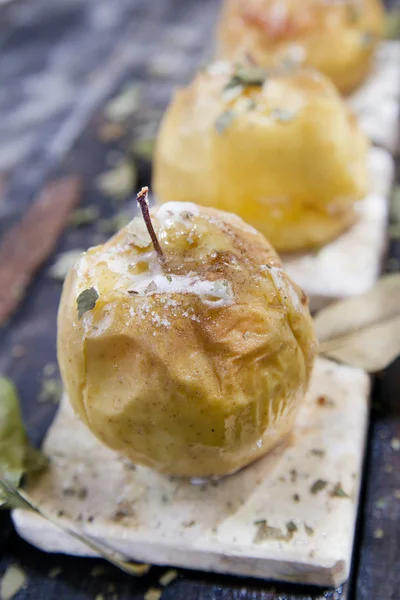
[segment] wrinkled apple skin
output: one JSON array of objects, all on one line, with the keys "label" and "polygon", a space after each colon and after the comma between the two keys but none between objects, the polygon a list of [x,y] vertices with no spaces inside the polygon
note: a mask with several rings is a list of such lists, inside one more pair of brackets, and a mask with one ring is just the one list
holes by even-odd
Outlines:
[{"label": "wrinkled apple skin", "polygon": [[[145,465],[165,474],[189,477],[221,476],[236,471],[266,453],[290,432],[307,387],[314,358],[315,344],[313,324],[306,297],[282,270],[279,258],[264,237],[233,215],[188,204],[170,203],[153,211],[153,222],[166,258],[164,271],[152,246],[147,242],[138,218],[103,245],[89,249],[69,273],[64,285],[58,316],[58,357],[64,383],[72,405],[81,419],[102,442],[136,464]],[[79,293],[93,286],[99,295],[96,305],[79,320],[76,302]]]}]

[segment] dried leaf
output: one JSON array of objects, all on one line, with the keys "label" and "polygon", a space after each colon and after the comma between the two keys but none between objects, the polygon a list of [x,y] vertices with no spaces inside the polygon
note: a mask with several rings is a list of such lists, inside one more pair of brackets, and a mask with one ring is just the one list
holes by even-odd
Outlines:
[{"label": "dried leaf", "polygon": [[169,569],[159,578],[159,582],[161,586],[166,587],[172,583],[179,575],[178,571],[174,569]]},{"label": "dried leaf", "polygon": [[291,520],[287,525],[287,530],[286,535],[280,528],[269,526],[266,520],[256,521],[255,524],[258,528],[257,532],[254,538],[254,543],[258,544],[267,541],[272,540],[279,541],[283,541],[287,542],[292,538],[295,531],[297,531],[297,526]]},{"label": "dried leaf", "polygon": [[394,189],[392,197],[391,206],[391,217],[395,224],[399,224],[400,222],[400,187],[399,185],[394,188]]},{"label": "dried leaf", "polygon": [[144,598],[144,600],[160,600],[160,599],[162,595],[162,591],[155,588],[151,588],[145,593]]},{"label": "dried leaf", "polygon": [[395,9],[387,13],[386,18],[386,39],[400,39],[400,9]]},{"label": "dried leaf", "polygon": [[0,596],[1,600],[10,600],[26,585],[27,579],[25,572],[19,567],[15,565],[10,565],[6,570],[0,581]]},{"label": "dried leaf", "polygon": [[343,489],[340,483],[337,483],[334,487],[330,494],[331,497],[344,498],[349,498],[349,496]]},{"label": "dried leaf", "polygon": [[68,251],[58,255],[53,265],[49,268],[48,274],[51,278],[57,281],[63,282],[69,271],[76,263],[84,251],[85,250],[79,249],[74,250]]},{"label": "dried leaf", "polygon": [[78,319],[80,320],[85,313],[94,309],[95,306],[99,297],[99,295],[95,288],[92,287],[87,289],[80,293],[77,299]]},{"label": "dried leaf", "polygon": [[11,228],[3,237],[0,244],[0,324],[4,323],[7,318],[14,312],[32,278],[36,271],[48,257],[54,249],[65,226],[70,212],[79,200],[81,188],[81,182],[79,178],[71,176],[59,180],[49,184],[44,187],[38,199],[31,205],[20,223]]},{"label": "dried leaf", "polygon": [[97,179],[97,185],[102,192],[107,195],[118,200],[124,200],[129,197],[136,186],[137,182],[137,170],[133,161],[123,160],[115,167],[109,171],[100,175]]},{"label": "dried leaf", "polygon": [[[47,466],[47,458],[41,453],[30,445],[23,425],[16,388],[10,379],[4,377],[0,377],[0,480],[14,487],[18,487],[22,478],[23,474],[39,471]],[[0,506],[4,504],[4,491],[2,487],[0,491]]]},{"label": "dried leaf", "polygon": [[215,128],[218,133],[221,134],[229,127],[233,120],[235,116],[233,111],[229,110],[227,110],[220,115],[215,122]]},{"label": "dried leaf", "polygon": [[315,323],[317,334],[320,342],[319,353],[331,359],[364,369],[368,372],[375,372],[386,368],[400,353],[400,274],[391,274],[383,277],[372,290],[361,296],[342,301],[324,309],[316,316]]},{"label": "dried leaf", "polygon": [[139,107],[142,94],[142,85],[135,82],[124,87],[121,93],[112,99],[106,106],[104,112],[105,116],[111,121],[120,122],[125,120],[136,112]]},{"label": "dried leaf", "polygon": [[92,223],[98,219],[100,214],[99,208],[95,205],[90,205],[86,207],[79,208],[72,212],[68,220],[69,227],[79,227],[87,225]]},{"label": "dried leaf", "polygon": [[262,86],[267,78],[267,71],[261,67],[254,65],[241,65],[236,68],[230,80],[226,86],[225,89],[233,88],[239,85],[244,86]]}]

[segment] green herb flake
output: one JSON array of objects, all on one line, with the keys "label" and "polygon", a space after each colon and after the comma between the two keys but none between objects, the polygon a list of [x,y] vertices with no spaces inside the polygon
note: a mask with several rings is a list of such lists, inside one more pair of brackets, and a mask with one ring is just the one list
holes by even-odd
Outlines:
[{"label": "green herb flake", "polygon": [[299,530],[297,526],[293,521],[289,521],[286,525],[287,530],[289,533],[293,533]]},{"label": "green herb flake", "polygon": [[227,110],[220,115],[215,122],[215,128],[216,130],[219,134],[223,134],[226,130],[231,124],[235,116],[234,112],[230,110]]},{"label": "green herb flake", "polygon": [[311,452],[311,454],[317,457],[322,458],[326,455],[325,451],[320,449],[312,449]]},{"label": "green herb flake", "polygon": [[169,283],[173,282],[172,281],[172,276],[168,275],[166,277]]},{"label": "green herb flake", "polygon": [[396,40],[400,38],[400,9],[396,9],[398,10],[393,10],[387,13],[386,18],[386,39],[394,39]]},{"label": "green herb flake", "polygon": [[397,185],[394,189],[392,197],[391,206],[391,217],[393,221],[394,224],[400,224],[400,185]]},{"label": "green herb flake", "polygon": [[98,219],[100,215],[99,208],[95,205],[90,205],[86,207],[79,208],[72,212],[68,220],[68,226],[76,228],[88,225],[92,223]]},{"label": "green herb flake", "polygon": [[313,484],[310,489],[310,492],[314,495],[318,494],[321,491],[326,487],[328,482],[324,480],[318,479]]},{"label": "green herb flake", "polygon": [[376,501],[375,506],[378,510],[383,510],[386,508],[387,504],[386,500],[384,498],[380,498]]},{"label": "green herb flake", "polygon": [[314,529],[306,524],[304,524],[305,530],[308,536],[310,536],[314,535]]},{"label": "green herb flake", "polygon": [[343,489],[340,483],[337,483],[334,487],[330,494],[331,497],[338,498],[349,498],[349,496]]},{"label": "green herb flake", "polygon": [[80,321],[85,313],[94,309],[96,305],[99,295],[95,288],[92,287],[87,289],[80,293],[77,299],[78,318]]},{"label": "green herb flake", "polygon": [[25,572],[21,568],[16,565],[10,565],[6,570],[0,581],[0,596],[1,600],[10,600],[16,596],[25,586],[27,582],[27,578]]},{"label": "green herb flake", "polygon": [[254,65],[240,65],[242,66],[237,66],[230,80],[226,86],[225,85],[225,90],[239,86],[262,86],[266,80],[268,75],[267,71],[261,67]]}]

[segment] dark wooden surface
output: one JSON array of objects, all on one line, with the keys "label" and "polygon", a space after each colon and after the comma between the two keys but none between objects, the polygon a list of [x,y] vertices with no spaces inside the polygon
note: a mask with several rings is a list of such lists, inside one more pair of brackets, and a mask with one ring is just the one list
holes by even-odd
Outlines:
[{"label": "dark wooden surface", "polygon": [[[82,175],[85,186],[83,204],[98,204],[104,218],[114,213],[115,205],[97,191],[94,181],[118,156],[124,154],[132,139],[143,133],[143,126],[165,107],[174,85],[189,79],[194,69],[205,59],[218,4],[217,0],[59,0],[15,0],[0,11],[0,173],[7,181],[5,198],[0,199],[0,236],[12,223],[17,222],[47,180],[69,173]],[[376,379],[361,506],[351,580],[345,588],[326,590],[184,571],[163,593],[162,600],[349,600],[400,600],[400,452],[393,449],[392,439],[400,437],[400,361]],[[0,372],[14,378],[21,396],[25,421],[32,441],[39,444],[54,415],[55,405],[37,402],[44,365],[55,362],[56,314],[61,287],[47,276],[50,259],[39,273],[13,318],[0,332]],[[10,564],[20,564],[28,576],[28,586],[16,596],[16,600],[90,600],[101,594],[108,598],[141,600],[149,586],[157,586],[162,569],[154,567],[144,579],[135,580],[110,567],[102,577],[93,577],[90,570],[101,561],[43,554],[20,540],[12,530],[7,514],[0,514],[0,576]],[[99,143],[98,130],[104,104],[128,81],[140,81],[144,86],[144,105],[119,143]],[[101,240],[96,224],[79,229],[67,229],[59,242],[57,253],[72,248],[84,248]],[[400,242],[392,242],[388,268],[397,270],[396,255],[400,260]],[[149,182],[149,165],[140,161],[138,186]],[[25,355],[17,358],[11,352],[17,346],[24,346]],[[55,566],[63,570],[55,580],[47,576]]]}]

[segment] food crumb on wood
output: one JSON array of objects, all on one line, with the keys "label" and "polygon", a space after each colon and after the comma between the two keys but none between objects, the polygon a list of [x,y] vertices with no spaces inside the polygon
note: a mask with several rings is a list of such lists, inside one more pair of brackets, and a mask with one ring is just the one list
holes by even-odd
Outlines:
[{"label": "food crumb on wood", "polygon": [[147,591],[144,596],[144,600],[160,600],[160,599],[162,595],[162,591],[158,589],[154,588],[150,588]]},{"label": "food crumb on wood", "polygon": [[165,587],[169,585],[177,578],[179,574],[177,570],[173,569],[169,569],[159,578],[159,582],[161,586]]},{"label": "food crumb on wood", "polygon": [[10,565],[6,570],[2,577],[0,581],[0,596],[1,600],[11,600],[26,585],[27,579],[25,572],[17,565]]},{"label": "food crumb on wood", "polygon": [[50,579],[54,579],[58,577],[62,572],[63,571],[62,567],[58,566],[53,568],[49,571],[48,576]]},{"label": "food crumb on wood", "polygon": [[376,539],[383,539],[384,537],[384,531],[380,528],[376,528],[373,533],[373,537]]}]

